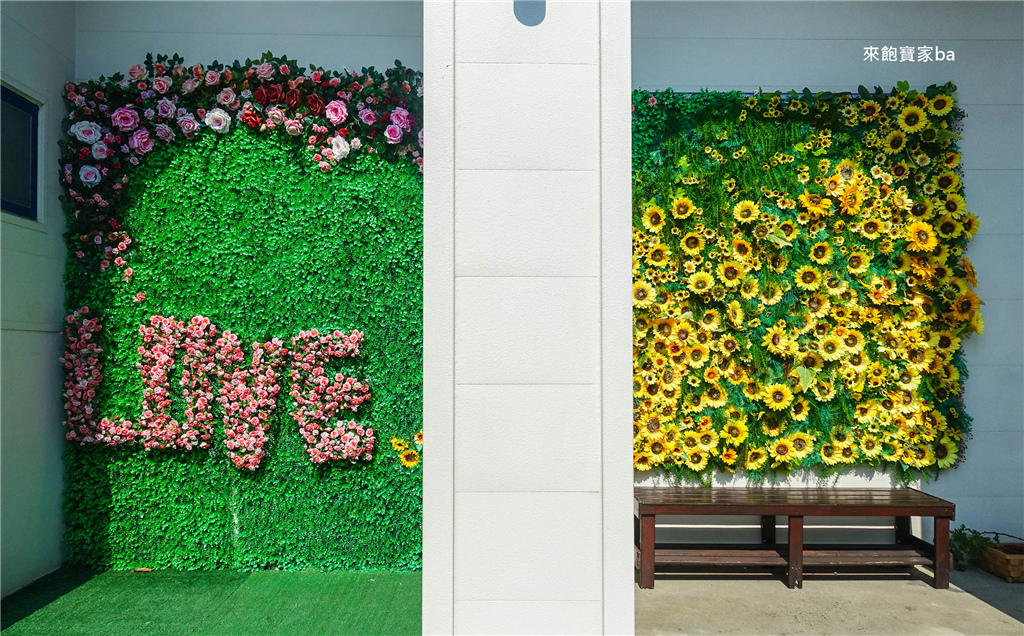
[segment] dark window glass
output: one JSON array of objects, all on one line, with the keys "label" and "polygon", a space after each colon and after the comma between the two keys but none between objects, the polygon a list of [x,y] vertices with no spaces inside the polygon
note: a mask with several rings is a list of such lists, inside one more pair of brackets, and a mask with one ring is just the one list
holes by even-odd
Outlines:
[{"label": "dark window glass", "polygon": [[0,87],[0,157],[0,204],[3,210],[33,220],[37,219],[37,166],[38,106],[6,87]]}]

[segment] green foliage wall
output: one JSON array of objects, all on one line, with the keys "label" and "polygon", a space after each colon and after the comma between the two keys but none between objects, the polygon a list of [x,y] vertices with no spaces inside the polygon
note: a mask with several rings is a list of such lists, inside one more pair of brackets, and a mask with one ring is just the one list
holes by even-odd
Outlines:
[{"label": "green foliage wall", "polygon": [[104,417],[139,418],[143,383],[137,369],[138,327],[155,314],[186,320],[197,314],[209,317],[219,329],[235,331],[247,345],[277,337],[285,341],[302,330],[333,328],[364,331],[366,338],[360,357],[345,360],[332,369],[368,380],[374,397],[353,419],[374,428],[378,441],[372,463],[312,465],[290,413],[289,381],[283,376],[267,454],[256,472],[237,470],[226,457],[220,426],[210,451],[144,451],[140,446],[69,448],[67,457],[66,540],[71,562],[111,568],[364,569],[415,570],[421,568],[422,471],[403,468],[387,442],[390,436],[411,437],[422,427],[422,177],[415,165],[362,154],[323,175],[293,140],[281,135],[264,135],[238,125],[227,135],[206,134],[190,143],[159,148],[134,170],[123,219],[133,238],[133,276],[126,281],[115,269],[68,279],[68,307],[101,307],[104,378],[94,403]]}]

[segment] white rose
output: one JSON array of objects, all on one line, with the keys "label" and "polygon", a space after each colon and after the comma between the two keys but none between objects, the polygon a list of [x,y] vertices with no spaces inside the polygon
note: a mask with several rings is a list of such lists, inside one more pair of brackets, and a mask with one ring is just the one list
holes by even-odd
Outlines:
[{"label": "white rose", "polygon": [[208,126],[217,132],[222,134],[228,132],[231,122],[231,116],[225,111],[219,108],[215,108],[206,113],[204,121]]},{"label": "white rose", "polygon": [[351,148],[349,142],[342,136],[338,135],[332,139],[332,153],[335,159],[342,159],[348,156]]},{"label": "white rose", "polygon": [[101,181],[101,173],[96,167],[89,165],[84,165],[80,168],[79,177],[83,184],[89,187],[91,187],[97,184]]},{"label": "white rose", "polygon": [[81,142],[91,144],[97,142],[102,136],[102,132],[100,126],[93,122],[87,121],[79,121],[70,127],[69,132],[75,136]]},{"label": "white rose", "polygon": [[107,154],[108,148],[103,142],[97,142],[92,145],[91,149],[91,153],[94,159],[101,160],[105,160],[109,154]]},{"label": "white rose", "polygon": [[302,123],[296,120],[289,119],[285,123],[285,129],[288,134],[294,136],[298,136],[302,134]]}]

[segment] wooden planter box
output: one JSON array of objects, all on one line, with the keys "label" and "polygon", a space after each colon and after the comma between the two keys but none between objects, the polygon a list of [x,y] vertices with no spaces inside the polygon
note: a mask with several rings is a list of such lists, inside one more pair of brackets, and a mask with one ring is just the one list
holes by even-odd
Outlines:
[{"label": "wooden planter box", "polygon": [[981,565],[983,569],[1009,582],[1019,582],[1024,581],[1024,543],[1001,543],[987,548]]}]

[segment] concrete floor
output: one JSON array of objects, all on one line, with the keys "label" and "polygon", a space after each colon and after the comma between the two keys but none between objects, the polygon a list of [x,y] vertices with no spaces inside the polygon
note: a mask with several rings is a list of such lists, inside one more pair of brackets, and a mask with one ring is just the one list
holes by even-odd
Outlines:
[{"label": "concrete floor", "polygon": [[891,574],[805,574],[804,589],[789,590],[780,578],[765,574],[722,574],[710,573],[658,575],[654,590],[636,589],[636,634],[910,634],[1024,635],[1024,624],[1010,614],[1024,617],[1024,583],[1009,584],[983,571],[953,572],[950,590],[933,590],[930,576],[919,572]]}]

